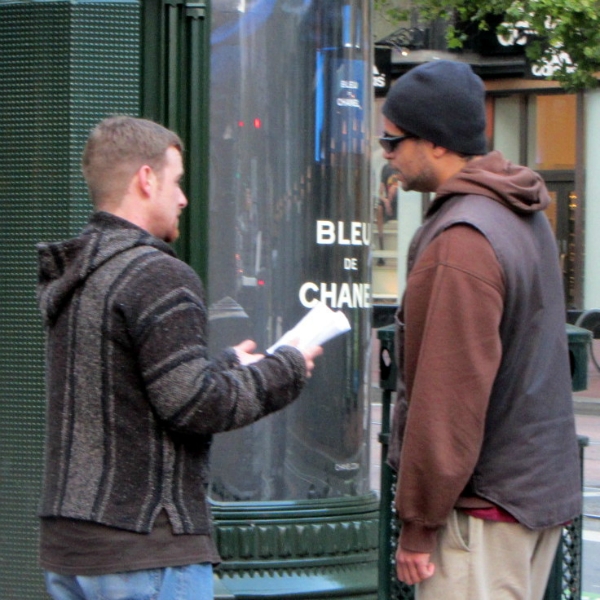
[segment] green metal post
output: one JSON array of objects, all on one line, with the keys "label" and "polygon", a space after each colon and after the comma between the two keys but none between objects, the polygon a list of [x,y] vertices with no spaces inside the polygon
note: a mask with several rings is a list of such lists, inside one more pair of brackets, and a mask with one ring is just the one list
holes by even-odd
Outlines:
[{"label": "green metal post", "polygon": [[180,236],[175,245],[179,257],[189,263],[199,274],[206,286],[208,282],[208,226],[207,219],[209,200],[209,126],[210,4],[206,2],[189,2],[182,0],[149,0],[142,5],[143,22],[142,33],[143,78],[142,85],[142,111],[144,116],[157,121],[176,131],[184,141],[185,148],[184,157],[185,171],[184,186],[190,204],[180,219]]},{"label": "green metal post", "polygon": [[190,46],[189,57],[190,70],[189,77],[189,120],[187,129],[188,157],[186,164],[189,197],[193,200],[188,207],[188,244],[190,253],[188,259],[189,263],[200,275],[205,285],[209,284],[207,248],[208,226],[209,182],[209,80],[209,54],[210,48],[209,5],[205,3],[192,2],[186,4],[186,18],[189,24],[189,42]]},{"label": "green metal post", "polygon": [[392,575],[392,568],[391,545],[392,535],[391,520],[392,486],[393,476],[390,468],[386,463],[389,445],[391,400],[392,390],[384,389],[382,393],[382,417],[381,432],[378,437],[381,445],[381,474],[380,479],[381,485],[380,490],[381,514],[380,518],[379,545],[381,555],[388,560],[379,560],[378,591],[378,600],[389,600],[390,583]]}]

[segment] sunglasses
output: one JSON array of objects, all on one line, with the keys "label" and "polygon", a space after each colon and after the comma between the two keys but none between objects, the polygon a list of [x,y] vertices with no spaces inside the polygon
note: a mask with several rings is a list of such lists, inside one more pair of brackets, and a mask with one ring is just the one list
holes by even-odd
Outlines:
[{"label": "sunglasses", "polygon": [[412,135],[392,136],[385,134],[379,138],[379,142],[382,147],[386,153],[392,153],[400,143],[407,139],[413,139],[417,136]]}]

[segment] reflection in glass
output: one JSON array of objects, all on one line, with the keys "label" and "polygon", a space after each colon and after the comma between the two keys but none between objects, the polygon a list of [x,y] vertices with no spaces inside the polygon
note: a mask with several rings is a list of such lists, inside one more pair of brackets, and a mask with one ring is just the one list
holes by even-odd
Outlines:
[{"label": "reflection in glass", "polygon": [[314,498],[364,494],[368,491],[368,347],[370,335],[370,285],[369,248],[371,236],[368,157],[371,91],[368,43],[368,3],[361,0],[214,0],[213,5],[211,84],[211,172],[209,290],[211,342],[213,352],[251,336],[263,350],[294,325],[317,299],[345,312],[354,330],[330,342],[299,402],[243,430],[215,436],[211,496],[217,500],[270,500]]}]

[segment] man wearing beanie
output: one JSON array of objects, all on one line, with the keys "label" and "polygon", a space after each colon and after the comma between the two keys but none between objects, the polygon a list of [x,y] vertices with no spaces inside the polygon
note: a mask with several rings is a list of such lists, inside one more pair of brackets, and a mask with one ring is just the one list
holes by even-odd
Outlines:
[{"label": "man wearing beanie", "polygon": [[434,193],[423,224],[413,238],[409,253],[406,291],[396,317],[399,376],[390,461],[399,474],[395,504],[402,524],[396,559],[398,578],[409,584],[417,584],[417,600],[542,600],[563,525],[581,513],[581,488],[577,440],[574,423],[562,282],[555,239],[544,212],[551,200],[540,176],[526,167],[511,164],[498,152],[486,153],[484,84],[467,64],[441,60],[420,65],[402,76],[392,87],[383,108],[385,133],[381,139],[385,157],[397,170],[402,189]]}]

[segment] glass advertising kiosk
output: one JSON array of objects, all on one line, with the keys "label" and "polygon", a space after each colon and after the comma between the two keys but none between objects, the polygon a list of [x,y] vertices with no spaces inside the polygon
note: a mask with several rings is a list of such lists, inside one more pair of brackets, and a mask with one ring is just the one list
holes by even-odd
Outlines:
[{"label": "glass advertising kiosk", "polygon": [[369,250],[371,234],[369,164],[371,93],[369,4],[366,0],[216,0],[212,3],[210,157],[209,268],[210,340],[215,350],[251,337],[263,351],[294,325],[318,300],[346,314],[353,330],[327,343],[312,377],[296,404],[249,427],[214,437],[211,491],[219,550],[225,562],[219,571],[223,597],[365,598],[376,598],[378,500],[369,487],[369,394],[370,284]]}]

